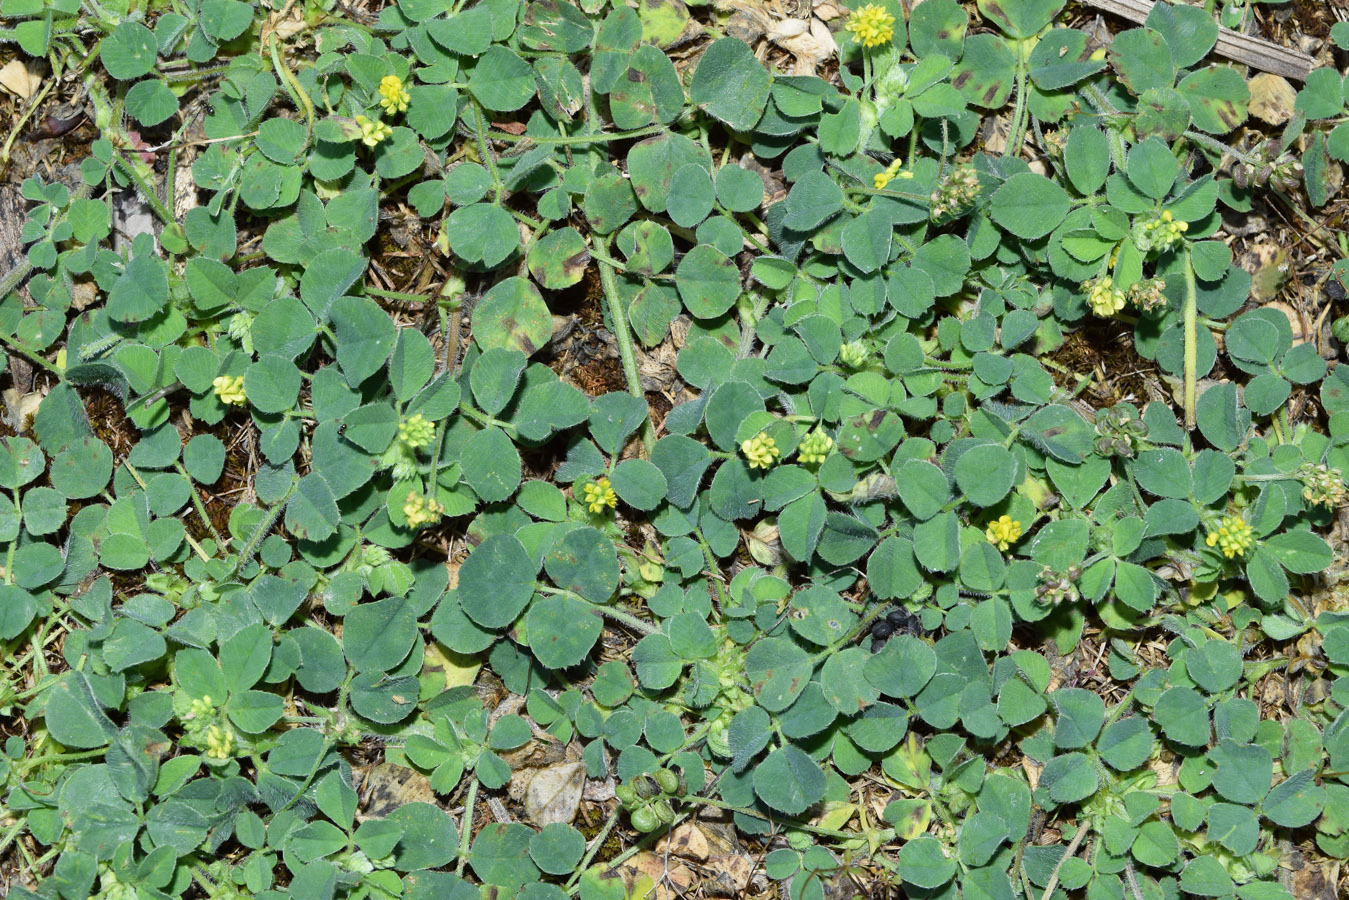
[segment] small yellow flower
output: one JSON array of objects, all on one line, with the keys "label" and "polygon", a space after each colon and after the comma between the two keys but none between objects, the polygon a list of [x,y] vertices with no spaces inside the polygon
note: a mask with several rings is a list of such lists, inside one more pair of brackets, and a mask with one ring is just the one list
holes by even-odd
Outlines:
[{"label": "small yellow flower", "polygon": [[990,523],[986,530],[986,539],[1001,551],[1006,551],[1012,543],[1016,542],[1022,536],[1022,525],[1019,520],[1013,520],[1007,515],[1003,515],[996,520]]},{"label": "small yellow flower", "polygon": [[1088,294],[1088,302],[1093,312],[1100,317],[1107,318],[1121,311],[1126,303],[1126,296],[1123,291],[1114,286],[1111,276],[1104,276],[1088,282],[1084,286]]},{"label": "small yellow flower", "polygon": [[229,376],[224,375],[216,377],[213,381],[213,391],[223,404],[242,406],[246,404],[246,398],[244,390],[244,376]]},{"label": "small yellow flower", "polygon": [[853,11],[847,19],[845,27],[859,44],[866,48],[875,47],[890,42],[894,35],[895,17],[882,6],[878,4],[868,4]]},{"label": "small yellow flower", "polygon": [[428,524],[432,524],[439,521],[444,511],[444,507],[431,497],[423,496],[412,490],[406,497],[403,510],[409,528],[416,529]]},{"label": "small yellow flower", "polygon": [[583,485],[583,501],[589,511],[594,514],[602,513],[607,509],[616,508],[618,498],[611,486],[610,480],[606,477],[601,477],[595,481]]},{"label": "small yellow flower", "polygon": [[213,708],[212,698],[208,695],[198,699],[194,698],[190,703],[186,719],[194,719],[206,716],[212,712]]},{"label": "small yellow flower", "polygon": [[227,730],[218,725],[212,725],[206,733],[207,757],[213,759],[222,761],[231,757],[234,747],[234,736],[232,731]]},{"label": "small yellow flower", "polygon": [[405,112],[408,108],[410,96],[399,76],[389,75],[382,79],[378,89],[380,97],[379,104],[389,115]]},{"label": "small yellow flower", "polygon": [[398,423],[398,436],[400,441],[410,448],[415,449],[427,446],[431,443],[435,435],[435,424],[428,421],[422,414],[418,413]]},{"label": "small yellow flower", "polygon": [[772,466],[780,454],[774,439],[766,434],[760,433],[742,442],[741,449],[748,462],[750,468],[768,469]]},{"label": "small yellow flower", "polygon": [[373,120],[361,115],[356,115],[355,120],[361,131],[361,142],[368,147],[374,147],[384,140],[392,135],[392,128],[378,120]]},{"label": "small yellow flower", "polygon": [[1210,547],[1217,546],[1226,558],[1231,559],[1237,556],[1245,556],[1247,551],[1254,546],[1254,529],[1242,519],[1236,516],[1225,516],[1217,530],[1208,533],[1205,544]]},{"label": "small yellow flower", "polygon": [[873,178],[874,190],[884,190],[894,178],[906,179],[912,179],[915,175],[910,171],[901,172],[902,164],[902,159],[896,158],[883,172],[876,174]]},{"label": "small yellow flower", "polygon": [[802,439],[798,449],[798,461],[804,465],[822,464],[826,459],[833,448],[834,442],[826,433],[818,429],[809,433]]}]

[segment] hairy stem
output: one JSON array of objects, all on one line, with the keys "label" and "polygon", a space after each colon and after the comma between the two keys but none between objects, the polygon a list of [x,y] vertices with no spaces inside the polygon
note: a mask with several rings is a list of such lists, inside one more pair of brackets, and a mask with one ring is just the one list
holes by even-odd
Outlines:
[{"label": "hairy stem", "polygon": [[[628,391],[645,405],[646,399],[640,381],[632,335],[618,293],[613,267],[602,258],[596,257],[602,287],[619,351]],[[648,454],[654,443],[654,433],[648,412],[642,427],[642,438]],[[604,250],[607,256],[607,244]]]},{"label": "hairy stem", "polygon": [[1184,259],[1185,294],[1183,309],[1184,349],[1184,412],[1186,429],[1193,429],[1196,423],[1197,345],[1197,288],[1191,254],[1187,248]]}]

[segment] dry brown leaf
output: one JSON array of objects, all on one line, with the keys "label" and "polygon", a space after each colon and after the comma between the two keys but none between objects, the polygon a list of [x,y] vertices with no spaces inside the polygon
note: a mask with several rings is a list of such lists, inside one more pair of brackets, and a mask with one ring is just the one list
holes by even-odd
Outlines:
[{"label": "dry brown leaf", "polygon": [[30,67],[23,59],[15,58],[0,68],[0,87],[26,101],[30,99],[41,86],[42,78],[36,68]]},{"label": "dry brown leaf", "polygon": [[659,840],[654,851],[659,855],[668,853],[698,862],[706,861],[710,855],[708,838],[698,826],[691,822],[687,822]]},{"label": "dry brown leaf", "polygon": [[361,811],[357,815],[357,821],[363,821],[369,818],[383,818],[407,803],[422,802],[435,805],[437,801],[428,777],[410,768],[385,763],[365,769],[360,778]]},{"label": "dry brown leaf", "polygon": [[710,877],[704,879],[703,886],[709,894],[727,897],[741,897],[745,895],[755,868],[753,860],[745,854],[727,854],[710,858],[704,868],[709,872]]},{"label": "dry brown leaf", "polygon": [[818,18],[812,18],[809,22],[799,19],[785,19],[775,24],[767,35],[769,40],[791,53],[795,59],[794,75],[814,75],[821,64],[837,54],[838,46],[827,25]]},{"label": "dry brown leaf", "polygon": [[1260,73],[1249,81],[1250,96],[1249,113],[1272,125],[1280,125],[1288,121],[1293,114],[1296,97],[1296,92],[1289,82],[1282,77],[1271,73]]},{"label": "dry brown leaf", "polygon": [[562,762],[534,772],[525,791],[524,803],[527,815],[531,822],[539,827],[556,823],[568,824],[575,818],[585,783],[585,764],[579,762]]},{"label": "dry brown leaf", "polygon": [[[643,850],[617,868],[629,888],[629,896],[644,896],[651,900],[676,900],[695,883],[695,876],[691,869],[675,856],[667,857]],[[655,885],[655,890],[648,893],[633,890],[643,883]]]}]

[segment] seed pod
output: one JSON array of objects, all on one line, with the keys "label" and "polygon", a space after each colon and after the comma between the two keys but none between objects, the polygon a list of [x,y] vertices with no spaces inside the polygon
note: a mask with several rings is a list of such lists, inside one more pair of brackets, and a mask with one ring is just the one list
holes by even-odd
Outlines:
[{"label": "seed pod", "polygon": [[657,829],[660,823],[655,812],[650,807],[643,807],[632,812],[631,817],[631,824],[638,831],[644,833],[649,833]]},{"label": "seed pod", "polygon": [[891,636],[895,630],[894,626],[887,620],[879,620],[872,627],[872,638],[885,639]]},{"label": "seed pod", "polygon": [[638,798],[644,800],[648,800],[657,796],[662,792],[659,784],[655,779],[648,775],[638,775],[632,782],[633,787]]},{"label": "seed pod", "polygon": [[659,786],[662,792],[666,794],[673,794],[678,790],[679,782],[678,778],[674,772],[667,768],[661,768],[652,773],[652,776]]},{"label": "seed pod", "polygon": [[614,790],[615,796],[623,806],[630,808],[636,805],[638,798],[635,790],[631,785],[626,783],[617,785]]},{"label": "seed pod", "polygon": [[654,814],[660,823],[665,825],[669,825],[673,823],[675,817],[675,813],[672,805],[668,799],[662,798],[653,803],[649,808]]},{"label": "seed pod", "polygon": [[1249,176],[1248,167],[1242,164],[1233,165],[1232,174],[1232,179],[1237,188],[1242,189],[1248,188],[1249,180]]}]

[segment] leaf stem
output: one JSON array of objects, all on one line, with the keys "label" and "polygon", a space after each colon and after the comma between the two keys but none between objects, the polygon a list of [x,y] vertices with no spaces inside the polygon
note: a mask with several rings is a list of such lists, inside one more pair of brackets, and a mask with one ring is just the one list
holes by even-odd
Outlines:
[{"label": "leaf stem", "polygon": [[479,782],[476,775],[471,775],[466,797],[465,806],[460,825],[461,829],[459,851],[459,858],[456,868],[456,874],[462,876],[469,856],[474,808],[476,804]]},{"label": "leaf stem", "polygon": [[1186,429],[1193,429],[1196,423],[1197,345],[1197,288],[1191,253],[1187,247],[1183,263],[1185,290],[1183,310],[1184,348],[1184,412]]},{"label": "leaf stem", "polygon": [[[613,267],[600,256],[596,256],[602,287],[619,351],[628,391],[645,405],[646,399],[641,385],[633,341],[626,315],[619,298]],[[654,433],[648,408],[642,428],[643,443],[649,456],[654,443]],[[607,256],[609,246],[606,242],[602,255]]]}]

